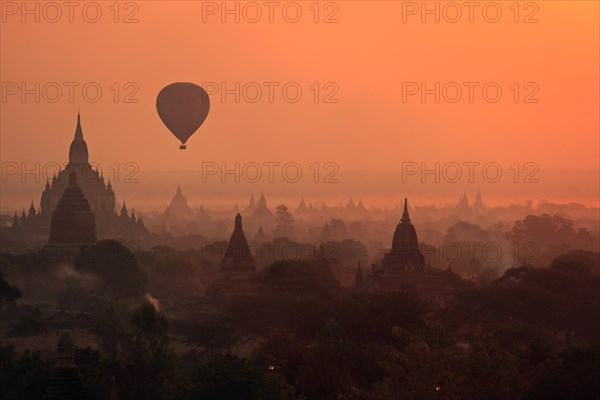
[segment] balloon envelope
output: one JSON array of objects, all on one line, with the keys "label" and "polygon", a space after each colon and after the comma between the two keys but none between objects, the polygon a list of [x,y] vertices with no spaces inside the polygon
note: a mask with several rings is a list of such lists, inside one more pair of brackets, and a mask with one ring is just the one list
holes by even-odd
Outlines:
[{"label": "balloon envelope", "polygon": [[210,108],[210,103],[209,96],[203,88],[195,84],[187,82],[177,82],[164,87],[158,94],[156,103],[157,111],[161,119],[168,129],[181,141],[182,145],[180,148],[185,149],[185,143],[203,123],[207,116]]}]

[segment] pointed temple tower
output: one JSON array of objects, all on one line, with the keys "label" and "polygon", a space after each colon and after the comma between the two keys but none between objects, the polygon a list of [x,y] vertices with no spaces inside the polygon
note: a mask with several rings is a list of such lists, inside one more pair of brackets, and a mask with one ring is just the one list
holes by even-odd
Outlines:
[{"label": "pointed temple tower", "polygon": [[77,183],[77,178],[75,172],[71,172],[68,185],[64,191],[62,196],[53,212],[50,228],[50,235],[49,244],[91,244],[97,241],[95,217],[85,196]]},{"label": "pointed temple tower", "polygon": [[324,244],[320,244],[319,247],[315,246],[314,248],[316,265],[317,267],[317,275],[319,278],[319,283],[326,286],[339,286],[339,283],[336,278],[333,272],[331,265],[335,261],[335,249],[333,252],[331,248],[327,248]]},{"label": "pointed temple tower", "polygon": [[193,216],[193,211],[188,204],[187,200],[183,194],[180,185],[178,185],[176,192],[165,212],[165,217],[171,217],[188,218]]},{"label": "pointed temple tower", "polygon": [[371,291],[392,292],[402,290],[409,290],[434,301],[442,303],[452,296],[456,289],[465,283],[461,278],[453,274],[449,274],[444,271],[434,271],[430,268],[426,268],[425,259],[420,250],[416,232],[409,215],[407,199],[405,199],[403,212],[400,222],[397,226],[393,237],[391,250],[385,254],[381,262],[373,264],[370,276],[367,280]]},{"label": "pointed temple tower", "polygon": [[52,216],[64,192],[70,184],[70,177],[73,172],[76,176],[77,184],[84,195],[95,217],[98,237],[103,238],[137,238],[147,234],[146,228],[136,223],[132,224],[129,220],[120,219],[115,211],[116,204],[114,191],[111,182],[105,183],[104,176],[90,165],[88,147],[83,134],[80,115],[78,112],[75,133],[69,149],[68,163],[65,169],[61,169],[54,176],[51,181],[47,181],[41,195],[39,211],[27,215],[19,226],[21,233],[36,239],[44,240],[48,238]]},{"label": "pointed temple tower", "polygon": [[255,295],[258,293],[258,286],[255,281],[256,271],[255,261],[253,257],[242,227],[242,216],[238,213],[235,218],[234,229],[222,261],[220,275],[206,290],[206,298],[212,300],[226,300]]},{"label": "pointed temple tower", "polygon": [[356,205],[355,205],[353,200],[352,197],[350,197],[345,207],[346,211],[352,212],[356,210]]},{"label": "pointed temple tower", "polygon": [[90,163],[88,161],[89,155],[87,145],[83,137],[80,118],[80,114],[78,112],[77,119],[77,124],[75,133],[74,138],[70,146],[69,155],[69,164],[73,166],[86,166]]},{"label": "pointed temple tower", "polygon": [[253,214],[256,209],[256,204],[254,196],[254,194],[252,193],[250,198],[248,206],[243,211],[244,215],[248,216]]},{"label": "pointed temple tower", "polygon": [[369,285],[370,276],[364,276],[362,270],[360,261],[358,261],[358,266],[355,274],[354,285],[354,290],[361,293],[368,293],[370,289],[370,283]]},{"label": "pointed temple tower", "polygon": [[271,210],[267,206],[267,202],[263,192],[262,191],[258,202],[255,210],[252,214],[253,220],[270,222],[274,221],[275,218]]},{"label": "pointed temple tower", "polygon": [[474,214],[477,215],[482,215],[486,213],[487,209],[486,205],[484,204],[482,200],[482,196],[479,189],[478,188],[476,195],[475,201],[472,205],[471,208]]},{"label": "pointed temple tower", "polygon": [[298,212],[302,212],[306,211],[307,208],[305,202],[303,195],[300,200],[299,204],[295,211]]},{"label": "pointed temple tower", "polygon": [[464,191],[457,204],[455,207],[455,212],[458,217],[464,219],[469,219],[469,218],[472,214],[471,205],[470,207],[469,201],[467,197],[466,191]]},{"label": "pointed temple tower", "polygon": [[385,254],[381,263],[373,265],[372,274],[374,281],[374,285],[386,289],[384,290],[396,289],[404,283],[406,278],[409,274],[422,273],[425,271],[425,261],[419,247],[416,231],[411,221],[408,210],[407,198],[405,199],[403,212],[400,223],[397,226],[393,237],[391,251]]},{"label": "pointed temple tower", "polygon": [[267,241],[268,239],[261,225],[259,228],[253,239],[253,242],[258,245],[260,245]]},{"label": "pointed temple tower", "polygon": [[74,353],[76,349],[71,335],[66,331],[59,340],[58,345],[58,350],[59,356],[51,381],[46,390],[44,400],[83,400],[87,398],[83,389],[79,376],[78,370],[75,361]]},{"label": "pointed temple tower", "polygon": [[388,271],[424,271],[425,264],[423,255],[420,251],[416,231],[410,219],[408,211],[407,199],[405,199],[404,208],[400,223],[397,226],[393,238],[391,251],[384,256],[383,261],[383,268]]},{"label": "pointed temple tower", "polygon": [[254,272],[256,271],[254,259],[252,256],[249,246],[242,227],[242,216],[238,213],[235,218],[234,230],[231,236],[229,243],[222,261],[221,269],[224,271],[239,271]]},{"label": "pointed temple tower", "polygon": [[75,258],[79,253],[81,246],[95,243],[97,240],[96,223],[94,214],[88,202],[78,184],[75,172],[71,172],[69,179],[69,183],[57,205],[52,215],[49,240],[42,250],[42,253],[46,261],[54,262],[59,261],[69,261]]}]

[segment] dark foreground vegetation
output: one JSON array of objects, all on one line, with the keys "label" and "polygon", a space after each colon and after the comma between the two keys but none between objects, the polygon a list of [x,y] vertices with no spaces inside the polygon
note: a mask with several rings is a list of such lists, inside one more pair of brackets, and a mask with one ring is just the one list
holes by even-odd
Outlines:
[{"label": "dark foreground vegetation", "polygon": [[[547,268],[520,267],[507,270],[501,277],[488,284],[464,289],[452,300],[442,304],[426,300],[409,291],[390,294],[362,293],[325,282],[311,263],[277,262],[258,275],[263,289],[256,297],[223,305],[206,304],[201,297],[169,298],[156,306],[143,298],[147,278],[136,264],[123,264],[115,277],[102,268],[110,263],[74,261],[76,271],[81,275],[78,283],[65,284],[56,301],[88,311],[87,329],[94,334],[94,346],[79,346],[75,354],[79,377],[89,399],[109,399],[114,376],[119,399],[417,399],[600,399],[600,288],[598,253],[575,251],[559,256]],[[18,341],[29,336],[33,339],[50,328],[37,308],[21,304],[21,291],[2,276],[0,287],[3,320],[18,314],[20,319],[6,332],[0,347],[0,399],[42,399],[54,372],[57,355],[18,348]],[[27,260],[4,255],[2,272],[16,268],[40,268]],[[38,269],[36,279],[44,280],[44,272]],[[91,279],[92,270],[94,285],[84,285],[85,279]]]}]

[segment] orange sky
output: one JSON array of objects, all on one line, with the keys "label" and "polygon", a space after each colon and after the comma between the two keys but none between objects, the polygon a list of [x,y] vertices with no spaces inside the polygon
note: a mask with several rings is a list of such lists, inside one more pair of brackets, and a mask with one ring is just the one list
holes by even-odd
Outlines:
[{"label": "orange sky", "polygon": [[[482,14],[483,1],[475,10],[473,23],[469,23],[466,7],[459,23],[434,22],[432,15],[422,24],[419,13],[402,22],[405,2],[383,1],[337,1],[336,23],[314,23],[313,1],[299,3],[303,13],[299,23],[285,22],[281,10],[287,2],[277,3],[273,23],[269,23],[265,6],[259,23],[220,21],[220,15],[203,15],[207,2],[183,1],[137,1],[136,23],[121,22],[135,8],[122,2],[118,23],[114,22],[113,2],[100,2],[103,16],[97,24],[84,21],[80,6],[69,24],[67,7],[58,23],[45,22],[41,3],[39,24],[29,15],[21,22],[21,2],[3,2],[0,45],[3,92],[0,119],[2,162],[64,162],[74,130],[77,110],[81,110],[83,128],[92,159],[102,166],[133,161],[144,171],[201,169],[201,162],[295,161],[306,167],[315,162],[335,161],[343,170],[398,169],[401,162],[498,162],[506,168],[515,162],[536,162],[541,169],[599,168],[599,3],[595,1],[537,1],[536,24],[522,22],[535,8],[524,9],[526,2],[520,2],[519,24],[514,22],[513,1],[499,2],[503,14],[498,24],[485,21]],[[211,112],[201,129],[188,141],[188,150],[180,151],[178,142],[161,123],[155,109],[155,97],[162,87],[176,81],[227,83],[229,87],[250,82],[298,83],[304,94],[296,104],[284,100],[280,88],[270,104],[265,85],[262,98],[256,103],[211,97]],[[504,94],[498,103],[487,103],[476,88],[474,102],[469,104],[466,86],[461,101],[434,103],[432,94],[424,104],[417,95],[402,101],[403,82],[447,83],[498,82]],[[6,88],[12,82],[19,84],[79,82],[74,102],[69,102],[66,86],[59,101],[51,103],[43,96],[38,104],[33,96],[7,95]],[[118,81],[121,97],[128,92],[124,84],[132,81],[140,90],[134,96],[138,103],[115,102],[110,87]],[[81,85],[96,81],[104,92],[96,104],[83,99]],[[323,103],[326,82],[335,82],[339,103]],[[523,103],[527,81],[538,85],[537,103]],[[320,2],[320,20],[336,9],[333,2]],[[315,104],[310,86],[317,81],[321,86],[321,101]],[[517,81],[521,86],[520,101],[515,104],[510,86]],[[53,18],[55,11],[48,7],[46,18]]]}]

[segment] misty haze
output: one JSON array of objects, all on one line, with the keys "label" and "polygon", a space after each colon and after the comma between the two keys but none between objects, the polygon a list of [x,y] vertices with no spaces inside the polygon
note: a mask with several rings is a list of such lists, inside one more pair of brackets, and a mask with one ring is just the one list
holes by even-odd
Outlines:
[{"label": "misty haze", "polygon": [[62,2],[0,1],[0,156],[0,399],[422,400],[600,399],[600,123],[599,3],[586,1],[493,2],[335,1],[295,2],[185,1]]}]

